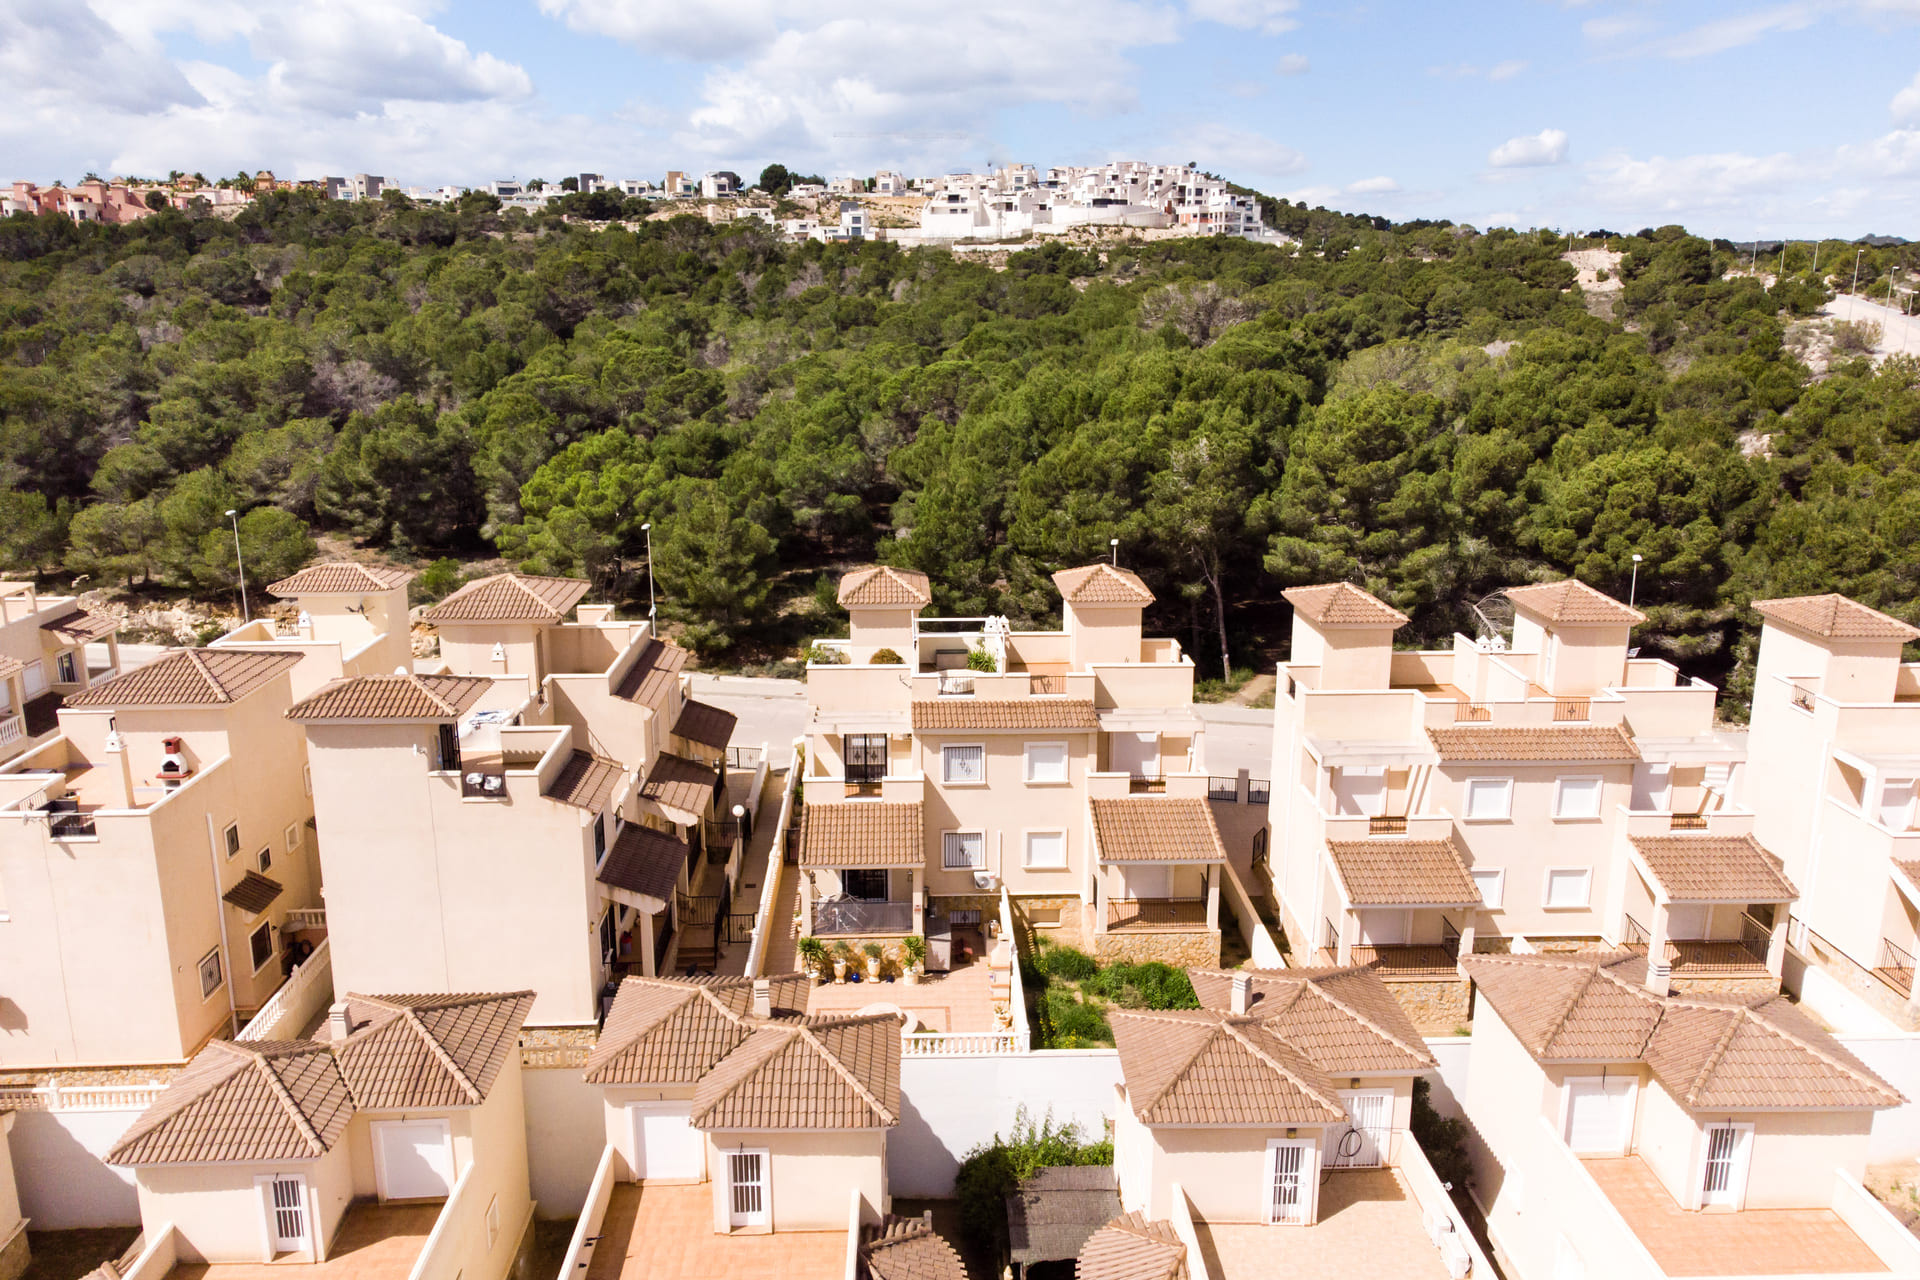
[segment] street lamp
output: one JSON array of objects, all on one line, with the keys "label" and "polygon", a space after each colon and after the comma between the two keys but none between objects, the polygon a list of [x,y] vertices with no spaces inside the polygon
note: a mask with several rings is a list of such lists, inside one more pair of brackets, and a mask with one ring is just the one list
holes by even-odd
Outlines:
[{"label": "street lamp", "polygon": [[1643,559],[1641,553],[1634,553],[1631,558],[1633,567],[1630,588],[1629,608],[1633,608],[1637,597],[1637,578],[1638,570]]},{"label": "street lamp", "polygon": [[1853,283],[1850,292],[1857,297],[1858,278],[1861,258],[1864,253],[1864,247],[1856,252],[1856,262],[1853,275]]},{"label": "street lamp", "polygon": [[1119,543],[1118,538],[1110,538],[1109,542],[1110,546],[1110,551],[1111,563],[1117,567],[1117,550]]},{"label": "street lamp", "polygon": [[650,535],[651,523],[647,522],[642,524],[642,530],[646,537],[647,579],[649,598],[649,621],[653,622],[656,615],[651,557],[651,540]]},{"label": "street lamp", "polygon": [[225,513],[233,522],[236,556],[236,561],[238,569],[240,597],[243,609],[243,624],[250,621],[250,612],[247,602],[244,568],[240,537],[237,520],[237,509],[228,509]]}]

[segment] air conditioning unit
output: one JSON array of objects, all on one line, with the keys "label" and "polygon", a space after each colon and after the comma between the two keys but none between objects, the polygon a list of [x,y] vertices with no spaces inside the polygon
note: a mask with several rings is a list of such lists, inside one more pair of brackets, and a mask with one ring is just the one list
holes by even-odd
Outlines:
[{"label": "air conditioning unit", "polygon": [[1451,1217],[1443,1211],[1428,1209],[1423,1216],[1426,1230],[1431,1242],[1437,1247],[1441,1247],[1445,1238],[1453,1234],[1455,1228]]},{"label": "air conditioning unit", "polygon": [[978,870],[973,873],[973,880],[977,888],[983,892],[993,892],[997,890],[999,883],[998,876],[989,871]]},{"label": "air conditioning unit", "polygon": [[1440,1241],[1440,1250],[1443,1263],[1451,1280],[1462,1280],[1470,1274],[1472,1267],[1472,1257],[1465,1243],[1457,1233],[1449,1233]]}]

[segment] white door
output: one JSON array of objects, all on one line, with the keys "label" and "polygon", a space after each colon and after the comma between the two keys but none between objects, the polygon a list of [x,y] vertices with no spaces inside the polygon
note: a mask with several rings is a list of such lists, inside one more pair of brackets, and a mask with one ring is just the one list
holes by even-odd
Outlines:
[{"label": "white door", "polygon": [[730,1190],[730,1227],[766,1226],[770,1221],[769,1154],[766,1150],[736,1150],[728,1153],[728,1167]]},{"label": "white door", "polygon": [[1688,941],[1703,940],[1708,937],[1712,907],[1702,904],[1689,905],[1677,905],[1669,907],[1668,935],[1670,939]]},{"label": "white door", "polygon": [[383,1200],[442,1198],[449,1196],[454,1179],[449,1125],[444,1120],[375,1122],[372,1126],[379,1194]]},{"label": "white door", "polygon": [[268,1203],[268,1230],[273,1252],[278,1253],[305,1249],[307,1245],[305,1190],[304,1179],[297,1175],[277,1175],[265,1180]]},{"label": "white door", "polygon": [[1330,1167],[1349,1168],[1370,1168],[1383,1166],[1389,1148],[1393,1099],[1392,1091],[1339,1091],[1338,1095],[1347,1111],[1348,1122],[1331,1130],[1327,1162]]},{"label": "white door", "polygon": [[1126,897],[1136,899],[1166,899],[1172,896],[1172,867],[1162,864],[1124,867],[1121,872]]},{"label": "white door", "polygon": [[1376,946],[1390,946],[1405,945],[1408,934],[1407,923],[1409,913],[1403,909],[1376,909],[1359,911],[1361,945]]},{"label": "white door", "polygon": [[1753,1127],[1744,1123],[1708,1126],[1702,1185],[1702,1206],[1738,1208],[1743,1200]]},{"label": "white door", "polygon": [[691,1127],[689,1102],[671,1104],[633,1105],[629,1107],[634,1138],[634,1172],[637,1179],[698,1181],[704,1174],[703,1143],[700,1133]]},{"label": "white door", "polygon": [[1567,1109],[1565,1139],[1575,1153],[1619,1153],[1626,1150],[1631,1127],[1634,1081],[1626,1077],[1571,1079],[1567,1084]]},{"label": "white door", "polygon": [[1159,746],[1157,733],[1114,732],[1109,735],[1109,771],[1124,772],[1135,777],[1159,777]]},{"label": "white door", "polygon": [[1289,1140],[1269,1140],[1267,1161],[1268,1219],[1270,1223],[1305,1223],[1308,1219],[1314,1183],[1314,1174],[1310,1142]]},{"label": "white door", "polygon": [[47,691],[48,683],[44,661],[34,661],[26,665],[24,673],[25,696],[30,700]]}]

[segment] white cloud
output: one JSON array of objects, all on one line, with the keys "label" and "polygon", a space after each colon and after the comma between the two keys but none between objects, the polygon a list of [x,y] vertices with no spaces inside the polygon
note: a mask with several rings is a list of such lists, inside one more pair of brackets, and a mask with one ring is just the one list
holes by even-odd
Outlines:
[{"label": "white cloud", "polygon": [[1513,79],[1522,73],[1529,64],[1524,60],[1507,60],[1496,64],[1488,72],[1488,79],[1497,82]]},{"label": "white cloud", "polygon": [[1427,71],[1429,75],[1446,79],[1465,79],[1478,77],[1481,68],[1473,64],[1461,63],[1428,66]]},{"label": "white cloud", "polygon": [[1895,94],[1890,103],[1890,111],[1896,124],[1905,125],[1920,125],[1920,73],[1917,73],[1911,82]]},{"label": "white cloud", "polygon": [[1680,215],[1735,208],[1756,212],[1755,199],[1783,195],[1821,174],[1821,162],[1782,152],[1760,157],[1738,153],[1715,153],[1672,157],[1656,156],[1641,159],[1622,154],[1609,155],[1586,166],[1586,185],[1589,196],[1605,208],[1633,210],[1643,215]]},{"label": "white cloud", "polygon": [[1524,60],[1505,60],[1483,70],[1479,65],[1464,62],[1429,66],[1426,71],[1431,76],[1455,80],[1484,78],[1497,82],[1509,80],[1519,75],[1529,64]]},{"label": "white cloud", "polygon": [[1184,129],[1156,146],[1156,153],[1172,155],[1177,152],[1181,158],[1196,160],[1203,170],[1225,175],[1240,183],[1265,189],[1274,179],[1304,169],[1308,161],[1299,151],[1265,135],[1208,120]]},{"label": "white cloud", "polygon": [[1283,76],[1293,76],[1303,74],[1310,70],[1310,62],[1306,55],[1296,53],[1281,56],[1275,65],[1276,73]]},{"label": "white cloud", "polygon": [[1488,163],[1497,168],[1535,167],[1560,164],[1566,159],[1568,150],[1568,134],[1563,130],[1548,128],[1538,134],[1512,138],[1495,148],[1488,157]]},{"label": "white cloud", "polygon": [[1791,3],[1702,24],[1681,33],[1654,42],[1647,51],[1667,58],[1684,59],[1706,56],[1750,44],[1769,34],[1801,30],[1813,24],[1820,15],[1820,7],[1811,3]]},{"label": "white cloud", "polygon": [[1399,183],[1389,176],[1377,176],[1349,183],[1345,189],[1348,194],[1383,194],[1397,192],[1401,189]]},{"label": "white cloud", "polygon": [[1298,0],[1187,0],[1188,11],[1194,18],[1246,30],[1257,30],[1270,35],[1282,34],[1299,26],[1293,15],[1298,8]]}]

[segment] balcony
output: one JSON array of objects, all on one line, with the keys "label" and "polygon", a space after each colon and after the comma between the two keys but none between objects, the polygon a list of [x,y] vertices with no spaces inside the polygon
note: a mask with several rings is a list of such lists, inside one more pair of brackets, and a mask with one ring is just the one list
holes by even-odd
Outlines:
[{"label": "balcony", "polygon": [[[1742,914],[1741,936],[1729,939],[1671,939],[1666,944],[1664,953],[1674,979],[1762,977],[1769,975],[1767,964],[1771,927],[1750,915]],[[1649,951],[1650,937],[1644,925],[1628,915],[1622,931],[1621,945],[1628,950],[1644,955]]]},{"label": "balcony", "polygon": [[16,713],[0,718],[0,748],[24,741],[27,736],[24,717]]},{"label": "balcony", "polygon": [[504,765],[502,766],[468,767],[461,774],[461,793],[463,799],[493,800],[503,800],[507,798],[506,776]]},{"label": "balcony", "polygon": [[1903,1000],[1909,998],[1912,991],[1915,967],[1915,959],[1912,953],[1888,940],[1883,940],[1880,961],[1872,971],[1875,977],[1888,987]]},{"label": "balcony", "polygon": [[1144,931],[1207,931],[1207,900],[1203,898],[1125,898],[1108,900],[1107,919],[1109,932]]},{"label": "balcony", "polygon": [[1406,816],[1375,815],[1368,818],[1368,836],[1405,836],[1408,830],[1408,820]]},{"label": "balcony", "polygon": [[822,900],[813,905],[813,935],[830,937],[865,934],[889,934],[902,935],[912,932],[912,903],[862,900],[842,897]]}]

